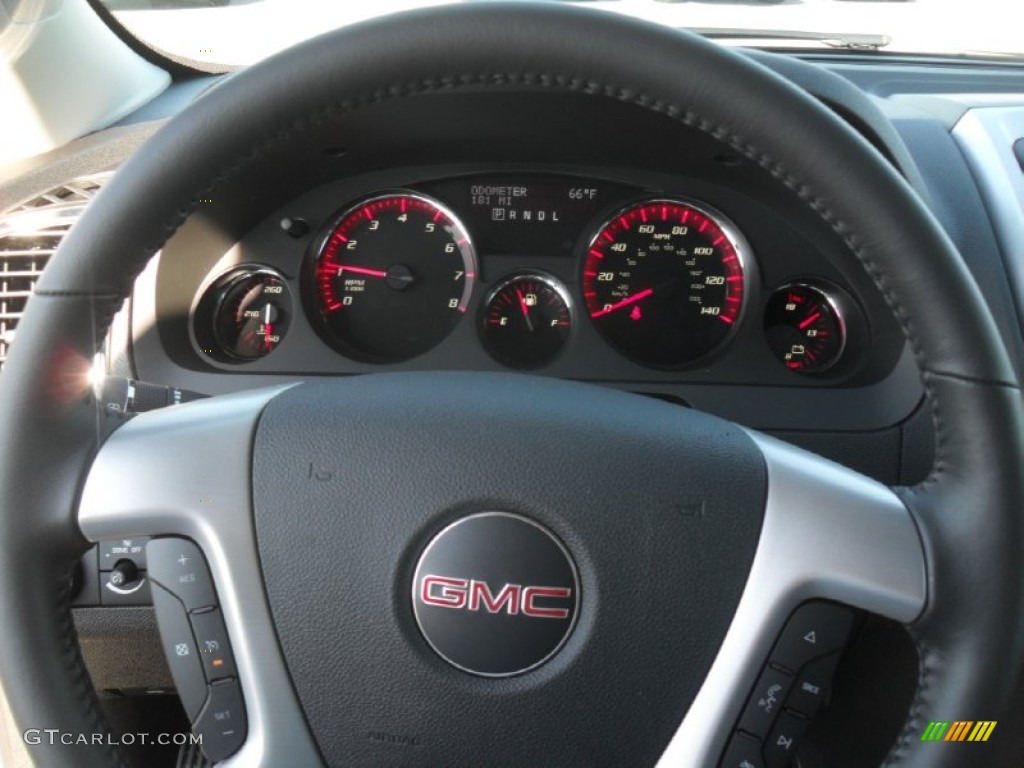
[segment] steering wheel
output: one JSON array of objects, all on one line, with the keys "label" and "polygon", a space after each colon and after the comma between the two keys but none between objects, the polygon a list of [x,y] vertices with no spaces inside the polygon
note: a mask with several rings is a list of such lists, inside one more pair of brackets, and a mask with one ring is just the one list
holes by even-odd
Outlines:
[{"label": "steering wheel", "polygon": [[[187,108],[127,162],[70,233],[41,279],[0,382],[0,641],[3,682],[19,726],[86,734],[106,732],[71,622],[66,573],[90,542],[133,535],[167,536],[207,561],[233,652],[248,725],[232,765],[714,765],[727,744],[746,697],[792,611],[809,599],[835,601],[906,623],[917,643],[921,668],[914,702],[886,766],[952,766],[961,754],[919,739],[928,720],[995,719],[1009,696],[1021,650],[1022,401],[1018,381],[984,301],[952,244],[915,194],[876,150],[827,109],[760,65],[693,35],[607,14],[562,7],[487,3],[415,12],[332,32],[245,69]],[[894,312],[916,357],[937,436],[934,467],[923,484],[893,489],[804,451],[709,415],[595,386],[508,374],[436,373],[370,375],[241,392],[120,420],[98,409],[82,374],[139,272],[197,206],[226,178],[259,169],[266,156],[299,148],[311,127],[345,127],[360,111],[389,102],[511,92],[574,94],[657,114],[756,163],[799,198],[848,244],[850,260],[868,272]],[[58,742],[33,748],[39,765],[109,766],[121,762],[114,746]]]}]

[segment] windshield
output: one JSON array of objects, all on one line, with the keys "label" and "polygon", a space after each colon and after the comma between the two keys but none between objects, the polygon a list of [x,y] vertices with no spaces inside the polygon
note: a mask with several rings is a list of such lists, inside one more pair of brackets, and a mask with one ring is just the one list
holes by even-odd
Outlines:
[{"label": "windshield", "polygon": [[[996,0],[882,0],[595,0],[579,4],[633,16],[672,26],[693,29],[714,38],[764,48],[819,48],[937,55],[1021,57],[1024,53],[1019,26],[1011,17],[1016,2]],[[177,58],[223,66],[250,64],[300,41],[339,26],[402,10],[445,4],[447,0],[375,0],[371,4],[332,0],[101,0],[123,26],[149,46]]]}]

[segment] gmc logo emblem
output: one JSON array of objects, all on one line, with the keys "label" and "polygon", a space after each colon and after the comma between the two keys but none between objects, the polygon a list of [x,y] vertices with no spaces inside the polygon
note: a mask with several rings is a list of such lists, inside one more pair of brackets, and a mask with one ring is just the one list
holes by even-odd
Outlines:
[{"label": "gmc logo emblem", "polygon": [[510,615],[522,614],[528,617],[563,620],[569,617],[570,609],[552,607],[548,604],[538,604],[538,600],[549,601],[571,599],[572,593],[571,588],[534,586],[525,587],[517,584],[505,584],[495,596],[486,582],[475,580],[427,575],[422,579],[419,596],[423,603],[437,607],[477,612],[482,609],[493,614],[504,612]]}]

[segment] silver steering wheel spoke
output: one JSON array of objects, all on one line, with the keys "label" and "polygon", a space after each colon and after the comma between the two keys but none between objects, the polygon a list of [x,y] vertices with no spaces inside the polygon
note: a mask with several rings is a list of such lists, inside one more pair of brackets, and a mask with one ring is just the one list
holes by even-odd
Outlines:
[{"label": "silver steering wheel spoke", "polygon": [[923,611],[927,595],[926,554],[911,514],[891,489],[860,474],[764,434],[749,431],[765,457],[768,485],[764,522],[753,564],[735,615],[711,669],[686,716],[658,764],[660,768],[678,768],[717,765],[752,688],[789,615],[802,603],[814,599],[831,600],[908,624]]},{"label": "silver steering wheel spoke", "polygon": [[79,526],[91,542],[135,536],[177,536],[195,540],[208,561],[232,647],[247,714],[247,737],[242,747],[219,766],[320,765],[319,753],[311,737],[288,674],[273,625],[259,562],[252,515],[251,480],[252,439],[262,409],[285,386],[214,398],[143,414],[122,426],[100,449],[88,474],[79,507]]}]

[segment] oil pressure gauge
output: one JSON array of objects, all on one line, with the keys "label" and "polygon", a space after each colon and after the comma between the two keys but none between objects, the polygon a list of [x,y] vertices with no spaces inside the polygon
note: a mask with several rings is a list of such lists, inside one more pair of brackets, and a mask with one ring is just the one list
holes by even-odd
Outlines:
[{"label": "oil pressure gauge", "polygon": [[842,357],[846,344],[846,321],[840,308],[847,303],[837,289],[804,283],[792,283],[781,288],[769,299],[765,314],[765,329],[766,339],[774,355],[788,369],[800,374],[819,374],[833,367]]}]

